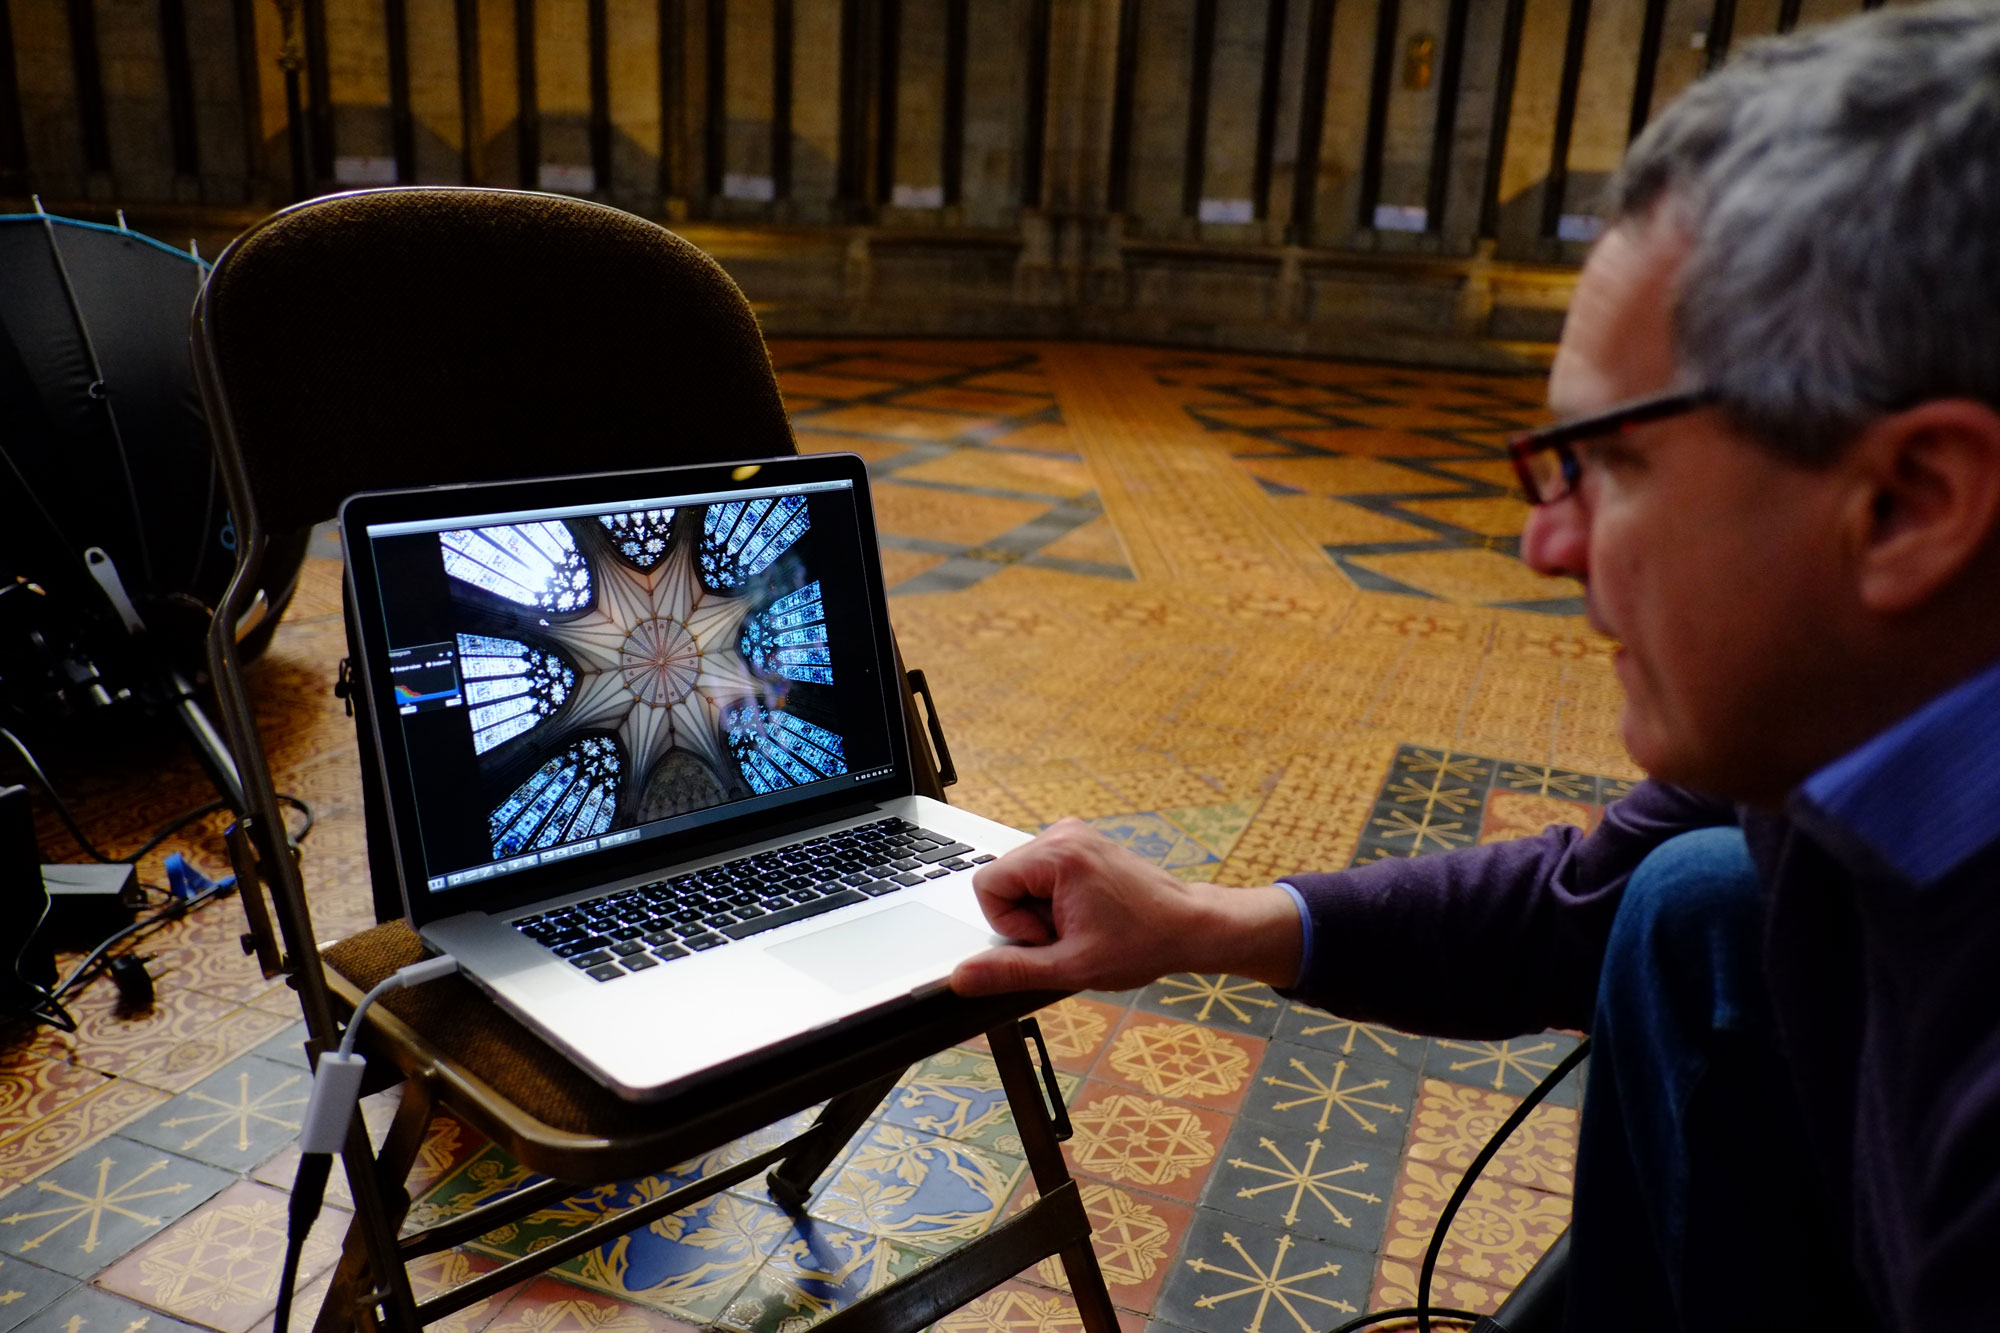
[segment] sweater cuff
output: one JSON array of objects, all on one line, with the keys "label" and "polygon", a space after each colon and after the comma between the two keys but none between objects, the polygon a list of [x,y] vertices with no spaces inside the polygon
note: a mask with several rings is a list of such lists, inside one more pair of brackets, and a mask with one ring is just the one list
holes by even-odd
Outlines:
[{"label": "sweater cuff", "polygon": [[1312,917],[1303,894],[1289,882],[1280,879],[1278,886],[1290,896],[1298,912],[1302,931],[1302,947],[1300,968],[1292,983],[1295,988],[1311,973],[1314,947],[1314,929]]}]

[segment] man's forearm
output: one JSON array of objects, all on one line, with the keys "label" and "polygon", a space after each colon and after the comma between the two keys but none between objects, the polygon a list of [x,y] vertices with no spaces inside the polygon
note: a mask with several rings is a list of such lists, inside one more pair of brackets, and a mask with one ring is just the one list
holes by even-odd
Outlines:
[{"label": "man's forearm", "polygon": [[1225,973],[1252,978],[1276,987],[1290,987],[1297,980],[1303,960],[1304,934],[1297,902],[1285,889],[1275,886],[1240,888],[1203,884],[1194,886],[1201,908],[1188,941],[1192,972]]}]

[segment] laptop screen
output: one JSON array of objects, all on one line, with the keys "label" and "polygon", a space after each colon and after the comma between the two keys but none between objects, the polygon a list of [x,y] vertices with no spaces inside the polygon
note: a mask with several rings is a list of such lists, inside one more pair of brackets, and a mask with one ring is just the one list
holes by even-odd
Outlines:
[{"label": "laptop screen", "polygon": [[393,709],[382,708],[380,727],[401,729],[423,886],[437,895],[561,863],[584,871],[580,859],[858,786],[891,773],[893,759],[854,483],[828,480],[677,495],[641,494],[624,501],[368,524],[365,531],[380,607]]}]

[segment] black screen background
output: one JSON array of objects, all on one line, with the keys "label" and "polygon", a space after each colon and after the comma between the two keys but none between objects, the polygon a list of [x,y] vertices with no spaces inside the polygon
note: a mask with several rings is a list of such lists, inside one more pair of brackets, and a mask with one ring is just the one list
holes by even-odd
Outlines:
[{"label": "black screen background", "polygon": [[[767,696],[790,693],[789,711],[842,734],[849,775],[787,789],[780,795],[801,799],[888,764],[892,757],[875,646],[853,490],[807,491],[810,526],[785,555],[743,587],[754,612],[798,583],[819,579],[834,681],[831,686],[773,680],[764,686]],[[471,705],[400,715],[392,700],[375,700],[383,718],[401,725],[418,819],[425,878],[494,862],[487,817],[535,770],[536,763],[483,764],[473,750]],[[373,548],[389,650],[454,640],[459,631],[519,637],[482,613],[487,596],[446,574],[437,531],[374,538]],[[613,558],[587,529],[596,527],[594,517],[565,519],[580,549],[591,552],[593,565]],[[633,793],[646,774],[626,772],[612,831],[635,826]],[[741,803],[731,803],[672,821],[693,828],[729,817]],[[526,735],[564,734],[564,713],[558,712]],[[601,511],[616,514],[632,506],[613,504]],[[677,528],[676,540],[688,540],[688,530]],[[484,758],[505,754],[504,745]]]}]

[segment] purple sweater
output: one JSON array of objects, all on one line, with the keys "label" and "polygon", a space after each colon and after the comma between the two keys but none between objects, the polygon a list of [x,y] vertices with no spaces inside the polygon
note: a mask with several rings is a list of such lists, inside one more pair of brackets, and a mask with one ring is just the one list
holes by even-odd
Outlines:
[{"label": "purple sweater", "polygon": [[1288,876],[1305,901],[1314,945],[1294,995],[1343,1015],[1441,1035],[1496,1038],[1551,1027],[1588,1028],[1606,937],[1628,874],[1662,840],[1692,828],[1740,822],[1766,890],[1765,969],[1786,1059],[1800,1096],[1806,1135],[1862,1282],[1884,1324],[1911,1331],[2000,1327],[1991,1272],[2000,1259],[2000,668],[1934,704],[1806,782],[1781,816],[1742,811],[1654,782],[1641,783],[1589,834],[1559,826],[1536,837],[1410,860],[1386,860],[1345,872]]}]

